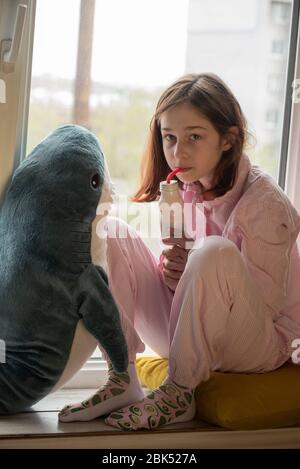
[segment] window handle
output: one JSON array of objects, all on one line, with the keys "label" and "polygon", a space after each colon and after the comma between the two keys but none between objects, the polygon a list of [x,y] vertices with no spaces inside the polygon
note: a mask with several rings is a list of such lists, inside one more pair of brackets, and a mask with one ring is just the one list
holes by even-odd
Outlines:
[{"label": "window handle", "polygon": [[24,28],[27,6],[23,4],[19,4],[17,8],[16,18],[14,28],[12,39],[6,39],[1,42],[1,60],[4,71],[7,66],[10,66],[7,71],[10,71],[10,67],[13,67],[18,58],[21,42],[23,32]]}]

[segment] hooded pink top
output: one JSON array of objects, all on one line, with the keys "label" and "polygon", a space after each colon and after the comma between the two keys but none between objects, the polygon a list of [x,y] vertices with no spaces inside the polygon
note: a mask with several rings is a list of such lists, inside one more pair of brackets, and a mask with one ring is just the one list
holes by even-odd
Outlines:
[{"label": "hooded pink top", "polygon": [[196,238],[203,236],[216,235],[222,236],[234,242],[239,249],[249,271],[257,286],[258,291],[264,299],[265,303],[271,310],[276,327],[286,340],[287,351],[291,351],[291,341],[295,338],[300,338],[300,259],[296,242],[300,227],[300,217],[286,195],[272,178],[258,167],[251,164],[247,155],[243,154],[239,164],[237,178],[233,187],[222,196],[210,201],[203,200],[200,186],[194,183],[183,185],[183,201],[192,203],[192,216],[190,222],[194,222],[197,213],[201,221],[197,230]]}]

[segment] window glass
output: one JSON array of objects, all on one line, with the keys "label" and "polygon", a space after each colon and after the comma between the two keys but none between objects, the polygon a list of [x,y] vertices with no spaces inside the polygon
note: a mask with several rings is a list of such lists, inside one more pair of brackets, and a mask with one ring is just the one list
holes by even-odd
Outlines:
[{"label": "window glass", "polygon": [[[246,116],[251,133],[254,137],[248,150],[249,155],[254,163],[259,164],[277,180],[278,176],[284,102],[285,81],[288,53],[289,33],[291,18],[291,1],[281,2],[274,2],[270,0],[225,0],[221,3],[217,0],[189,0],[188,33],[185,70],[194,72],[200,70],[214,71],[226,81],[238,99]],[[278,24],[273,20],[281,14],[285,20]]]},{"label": "window glass", "polygon": [[271,44],[271,53],[275,55],[277,54],[277,55],[281,56],[284,54],[285,48],[285,43],[283,39],[279,39],[281,40],[273,40]]},{"label": "window glass", "polygon": [[[133,194],[138,184],[140,162],[155,104],[162,90],[182,74],[190,72],[213,72],[219,75],[232,89],[239,101],[248,121],[250,130],[254,137],[247,151],[252,161],[260,165],[276,179],[278,175],[289,33],[291,17],[291,1],[250,0],[96,0],[92,35],[91,78],[88,114],[83,115],[87,125],[98,137],[107,158],[112,177],[120,195],[117,214],[136,227],[152,251],[159,256],[160,251],[158,213],[155,203],[147,205],[151,227],[144,230],[135,223],[135,216],[140,208],[140,204],[127,204],[127,196]],[[76,87],[76,71],[77,55],[85,61],[87,49],[79,42],[80,0],[42,0],[37,5],[27,149],[27,153],[57,126],[74,122],[74,111],[76,99],[80,103],[81,96]],[[83,79],[89,76],[88,71],[83,74]],[[90,35],[85,31],[87,42]],[[86,2],[87,7],[94,2]],[[148,347],[146,353],[153,352]]]},{"label": "window glass", "polygon": [[[227,82],[237,97],[247,118],[251,133],[255,137],[247,151],[252,161],[260,165],[277,180],[278,174],[288,48],[291,8],[291,1],[250,0],[114,0],[95,0],[92,54],[90,104],[87,124],[99,139],[106,155],[111,173],[119,193],[125,197],[133,194],[138,184],[140,162],[150,122],[158,96],[167,85],[184,73],[210,71],[218,74]],[[44,0],[37,3],[36,25],[33,58],[33,68],[28,135],[28,151],[58,125],[74,122],[75,81],[80,13],[80,0]],[[151,239],[146,235],[145,240],[158,255],[160,247],[156,239]],[[134,224],[134,209],[130,216],[127,209],[119,214]],[[157,220],[151,232],[152,238],[159,235]],[[85,51],[81,44],[79,54],[84,59]]]},{"label": "window glass", "polygon": [[271,4],[271,15],[272,19],[275,24],[289,23],[290,19],[291,11],[291,2],[289,1],[272,1]]}]

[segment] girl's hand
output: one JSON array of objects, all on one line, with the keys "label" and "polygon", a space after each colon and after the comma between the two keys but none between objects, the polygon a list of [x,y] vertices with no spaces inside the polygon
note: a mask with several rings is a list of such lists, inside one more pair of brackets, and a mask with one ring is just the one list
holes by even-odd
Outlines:
[{"label": "girl's hand", "polygon": [[175,231],[173,227],[171,227],[170,230],[170,236],[167,238],[163,238],[162,241],[164,244],[171,245],[176,245],[180,246],[186,250],[188,251],[192,248],[194,244],[194,240],[192,238],[188,237],[184,234],[180,237],[175,236]]},{"label": "girl's hand", "polygon": [[169,288],[174,292],[185,268],[187,262],[188,254],[189,250],[186,249],[176,244],[171,247],[163,250],[162,255],[164,256],[162,272],[165,282]]}]

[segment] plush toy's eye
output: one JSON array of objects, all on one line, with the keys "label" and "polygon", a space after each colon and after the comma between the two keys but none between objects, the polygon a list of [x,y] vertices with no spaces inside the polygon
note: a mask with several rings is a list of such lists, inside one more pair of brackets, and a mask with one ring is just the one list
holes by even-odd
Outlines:
[{"label": "plush toy's eye", "polygon": [[96,174],[92,176],[91,181],[91,187],[94,189],[98,189],[100,184],[100,177],[98,173],[96,173]]}]

